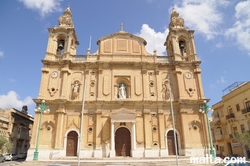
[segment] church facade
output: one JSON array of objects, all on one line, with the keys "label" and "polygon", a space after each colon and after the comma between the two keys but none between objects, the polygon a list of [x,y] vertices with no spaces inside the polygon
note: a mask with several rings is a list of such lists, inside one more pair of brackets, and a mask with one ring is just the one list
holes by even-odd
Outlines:
[{"label": "church facade", "polygon": [[[32,160],[37,143],[38,131],[40,131],[39,142],[39,159],[53,159],[80,155],[81,158],[112,158],[120,156],[141,157],[164,157],[177,154],[184,156],[203,156],[208,153],[208,133],[204,114],[198,112],[205,99],[202,86],[200,62],[197,57],[194,41],[194,31],[184,28],[184,21],[174,9],[172,13],[169,26],[169,33],[166,37],[166,42],[161,44],[166,45],[167,56],[158,56],[156,51],[152,54],[148,53],[145,48],[147,42],[142,38],[121,30],[115,33],[100,38],[97,42],[98,50],[92,55],[88,49],[87,55],[75,55],[79,43],[74,28],[71,12],[69,6],[59,18],[59,25],[49,29],[49,36],[47,49],[45,57],[42,61],[43,65],[40,88],[38,98],[34,100],[38,106],[44,99],[46,106],[50,107],[50,112],[42,115],[40,127],[39,120],[41,115],[38,111],[35,116],[32,138],[27,160]],[[174,117],[175,126],[172,124]],[[171,115],[172,110],[175,116]],[[174,140],[176,135],[176,145]]]}]

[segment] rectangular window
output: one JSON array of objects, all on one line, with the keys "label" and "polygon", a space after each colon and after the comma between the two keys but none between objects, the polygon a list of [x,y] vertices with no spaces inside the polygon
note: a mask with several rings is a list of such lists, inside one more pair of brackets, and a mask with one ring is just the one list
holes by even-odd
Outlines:
[{"label": "rectangular window", "polygon": [[248,101],[245,103],[246,105],[247,112],[250,112],[250,101]]},{"label": "rectangular window", "polygon": [[234,134],[237,133],[237,127],[235,127],[237,126],[233,127],[233,132]]},{"label": "rectangular window", "polygon": [[241,126],[240,124],[241,130],[241,132],[244,133],[245,131],[245,127],[243,123]]},{"label": "rectangular window", "polygon": [[240,110],[240,105],[238,104],[236,104],[236,109],[238,113]]},{"label": "rectangular window", "polygon": [[229,108],[229,114],[233,114],[233,109],[231,108]]}]

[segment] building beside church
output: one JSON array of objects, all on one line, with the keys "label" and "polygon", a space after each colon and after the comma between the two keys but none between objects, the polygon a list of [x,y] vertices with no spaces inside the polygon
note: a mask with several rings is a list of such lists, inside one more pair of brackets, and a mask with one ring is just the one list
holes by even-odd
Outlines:
[{"label": "building beside church", "polygon": [[[247,142],[245,138],[244,141],[241,139],[235,140],[234,134],[245,134],[250,131],[250,82],[236,82],[223,90],[224,94],[221,101],[213,105],[214,112],[213,113],[213,120],[211,123],[211,128],[214,135],[214,144],[217,154],[221,154],[225,156],[235,154],[246,157],[246,159],[250,159],[250,150],[249,141]],[[240,137],[243,138],[243,136]]]},{"label": "building beside church", "polygon": [[[69,6],[59,18],[59,25],[48,29],[49,35],[47,49],[45,57],[42,61],[43,65],[39,95],[35,101],[38,106],[43,99],[50,109],[50,113],[42,115],[41,127],[39,128],[40,113],[36,113],[31,144],[28,155],[28,159],[32,160],[36,144],[38,127],[40,131],[39,146],[39,158],[53,159],[70,156],[77,156],[78,152],[81,158],[99,158],[123,156],[138,157],[163,157],[177,154],[184,156],[203,156],[209,153],[209,141],[205,115],[200,113],[199,110],[205,99],[202,84],[200,62],[197,57],[194,40],[194,31],[184,27],[184,21],[174,9],[170,16],[169,33],[164,44],[167,52],[167,56],[158,56],[156,51],[152,54],[148,53],[145,48],[147,42],[142,38],[129,33],[122,29],[119,31],[101,38],[97,41],[98,49],[95,53],[91,54],[89,49],[86,55],[75,55],[79,44],[72,19],[72,15]],[[171,102],[173,107],[176,131],[173,130],[171,111]],[[177,149],[174,143],[174,133],[177,139]]]},{"label": "building beside church", "polygon": [[4,136],[9,140],[12,145],[12,149],[7,153],[10,153],[18,155],[23,153],[27,154],[27,152],[30,146],[31,135],[34,118],[28,114],[28,110],[27,106],[23,106],[21,111],[18,110],[13,108],[5,109],[0,109],[0,135]]}]

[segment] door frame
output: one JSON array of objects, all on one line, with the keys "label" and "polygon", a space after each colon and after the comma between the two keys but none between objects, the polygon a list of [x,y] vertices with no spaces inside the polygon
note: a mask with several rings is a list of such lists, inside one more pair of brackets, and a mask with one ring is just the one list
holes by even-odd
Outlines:
[{"label": "door frame", "polygon": [[[64,155],[66,158],[66,152],[67,154],[66,150],[67,146],[67,136],[69,133],[69,132],[73,131],[77,132],[78,136],[78,141],[77,142],[79,145],[80,133],[79,135],[79,130],[75,129],[70,129],[66,131],[64,135],[64,143],[63,147],[64,151]],[[77,153],[79,150],[79,146],[77,146]]]},{"label": "door frame", "polygon": [[132,134],[130,129],[126,126],[119,126],[119,127],[115,129],[114,138],[114,149],[116,154],[116,141],[115,140],[116,136],[115,135],[118,129],[123,128],[125,128],[129,131],[130,135],[130,146],[129,157],[132,157]]},{"label": "door frame", "polygon": [[181,152],[181,146],[180,135],[179,131],[175,129],[175,130],[172,128],[170,128],[166,130],[165,135],[165,141],[167,153],[167,155],[169,155],[168,148],[168,146],[167,133],[172,130],[176,132],[173,133],[175,133],[177,137],[176,136],[177,145],[177,149],[178,153],[176,154],[181,155],[182,155]]}]

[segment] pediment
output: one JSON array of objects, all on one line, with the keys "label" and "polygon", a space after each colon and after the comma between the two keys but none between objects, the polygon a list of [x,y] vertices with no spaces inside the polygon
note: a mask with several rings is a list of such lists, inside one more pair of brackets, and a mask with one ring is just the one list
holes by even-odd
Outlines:
[{"label": "pediment", "polygon": [[114,111],[110,113],[111,122],[135,122],[136,114],[134,111],[129,110],[125,108],[121,108],[119,109]]},{"label": "pediment", "polygon": [[124,31],[119,31],[119,32],[100,38],[97,42],[97,43],[99,46],[98,50],[99,54],[103,54],[103,55],[108,54],[112,54],[112,55],[116,54],[120,54],[127,55],[125,54],[134,55],[148,55],[150,54],[146,51],[145,47],[147,43],[143,38],[137,36]]}]

